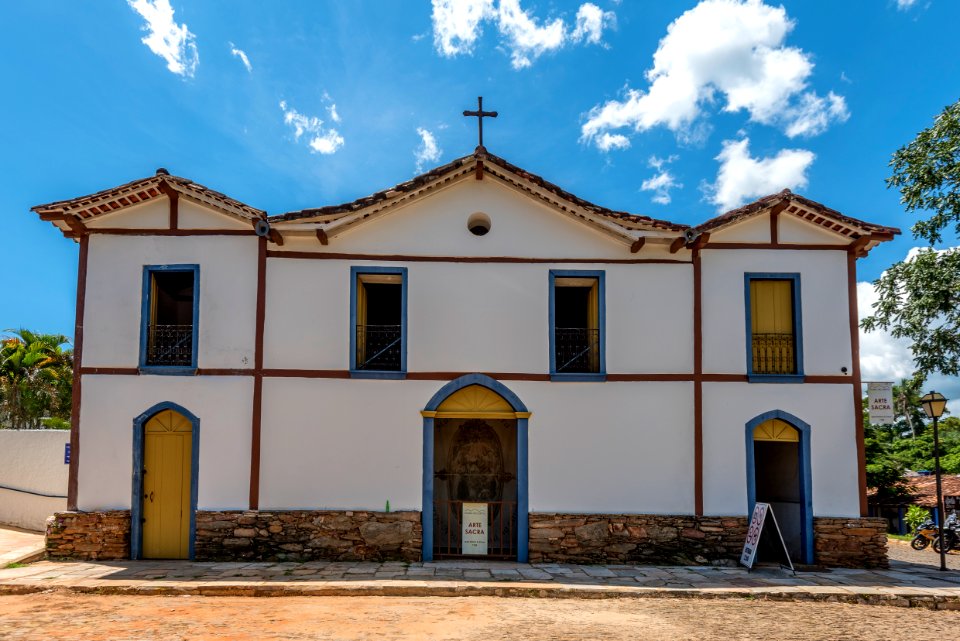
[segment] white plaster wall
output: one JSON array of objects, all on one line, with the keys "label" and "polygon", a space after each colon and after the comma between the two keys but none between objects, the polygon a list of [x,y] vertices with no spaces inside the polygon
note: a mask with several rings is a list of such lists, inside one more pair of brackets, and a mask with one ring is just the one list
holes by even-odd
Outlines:
[{"label": "white plaster wall", "polygon": [[178,229],[225,229],[252,230],[252,224],[242,221],[189,200],[182,196],[178,200]]},{"label": "white plaster wall", "polygon": [[859,515],[859,495],[857,473],[857,451],[851,385],[813,385],[705,383],[703,389],[704,512],[709,515],[745,515],[747,511],[747,494],[745,424],[760,414],[776,409],[788,412],[811,426],[811,467],[814,516],[854,517]]},{"label": "white plaster wall", "polygon": [[[607,384],[524,382],[510,381],[508,385],[533,412],[529,425],[529,467],[530,509],[534,511],[692,513],[694,496],[692,477],[693,449],[691,383]],[[423,421],[419,412],[443,381],[407,381],[288,379],[267,379],[264,383],[261,464],[261,509],[305,508],[383,509],[388,499],[392,509],[421,509]]]},{"label": "white plaster wall", "polygon": [[[555,258],[631,258],[629,243],[613,239],[578,219],[574,219],[492,178],[479,181],[469,178],[395,210],[367,223],[362,223],[332,238],[328,247],[321,246],[314,237],[306,246],[306,250],[352,253],[387,254],[410,254],[440,256],[501,256]],[[467,228],[468,217],[479,210],[491,218],[491,229],[485,236],[474,236]],[[302,249],[292,245],[281,249]]]},{"label": "white plaster wall", "polygon": [[253,377],[112,376],[86,375],[82,377],[78,508],[84,510],[130,509],[133,449],[133,419],[158,403],[169,401],[179,404],[200,419],[200,444],[198,494],[198,509],[244,509],[248,508]]},{"label": "white plaster wall", "polygon": [[643,264],[637,265],[608,267],[606,279],[606,322],[607,326],[606,357],[607,371],[613,373],[689,373],[693,371],[693,270],[690,264]]},{"label": "white plaster wall", "polygon": [[833,250],[704,250],[702,259],[703,365],[705,373],[746,373],[746,357],[744,272],[775,272],[800,273],[804,372],[809,375],[841,375],[842,366],[852,372],[845,252]]},{"label": "white plaster wall", "polygon": [[87,227],[95,229],[104,228],[153,229],[169,229],[170,220],[169,215],[169,199],[165,196],[161,196],[147,202],[113,212],[109,214],[105,214],[85,223]]},{"label": "white plaster wall", "polygon": [[139,356],[143,266],[165,264],[200,264],[200,297],[198,366],[202,368],[252,368],[255,325],[257,263],[257,238],[210,236],[175,237],[90,235],[84,326],[83,366],[88,367],[137,367]]},{"label": "white plaster wall", "polygon": [[268,368],[297,369],[335,369],[344,370],[349,368],[350,310],[350,262],[338,261],[267,258],[264,336],[264,366]]},{"label": "white plaster wall", "polygon": [[[69,442],[70,433],[66,430],[0,430],[0,487],[0,523],[32,530],[43,530],[46,518],[55,512],[65,510],[68,478],[68,465],[64,463],[64,445]],[[14,490],[25,490],[42,494],[54,495],[54,497],[42,497]]]},{"label": "white plaster wall", "polygon": [[529,505],[532,512],[623,513],[693,514],[694,509],[693,458],[694,453],[692,383],[553,383],[511,382],[510,386],[533,413],[529,423]]},{"label": "white plaster wall", "polygon": [[264,380],[261,431],[261,472],[260,509],[307,508],[334,508],[384,510],[388,499],[392,509],[421,509],[423,425],[420,411],[443,383],[435,381],[312,379],[285,378]]},{"label": "white plaster wall", "polygon": [[743,221],[718,231],[711,233],[710,242],[734,242],[757,243],[767,243],[771,242],[769,213],[749,218]]},{"label": "white plaster wall", "polygon": [[[408,267],[408,371],[549,373],[549,273],[552,268],[606,271],[607,371],[625,373],[675,373],[692,371],[692,266],[655,264],[439,263],[389,263]],[[371,266],[385,263],[269,258],[268,262],[264,365],[269,368],[300,369],[345,369],[349,368],[350,308],[350,265]]]},{"label": "white plaster wall", "polygon": [[852,240],[801,219],[795,215],[784,212],[780,214],[779,219],[778,238],[781,243],[799,243],[848,245]]}]

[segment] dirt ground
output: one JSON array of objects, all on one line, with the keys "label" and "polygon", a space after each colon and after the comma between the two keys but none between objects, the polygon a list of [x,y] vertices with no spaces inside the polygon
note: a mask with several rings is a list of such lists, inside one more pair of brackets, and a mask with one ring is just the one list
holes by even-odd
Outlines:
[{"label": "dirt ground", "polygon": [[318,639],[391,641],[460,639],[472,641],[525,640],[579,641],[594,640],[728,640],[773,639],[802,641],[854,639],[867,641],[903,638],[903,630],[911,630],[926,638],[955,638],[960,622],[960,612],[824,603],[783,603],[748,600],[661,599],[568,600],[478,597],[458,598],[333,597],[285,597],[281,598],[100,596],[49,593],[0,597],[0,639],[81,639],[85,641],[168,640],[207,640]]}]

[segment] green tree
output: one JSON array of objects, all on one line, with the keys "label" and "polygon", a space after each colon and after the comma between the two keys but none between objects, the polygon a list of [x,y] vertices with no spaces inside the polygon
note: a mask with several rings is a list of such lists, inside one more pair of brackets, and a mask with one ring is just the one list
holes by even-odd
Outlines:
[{"label": "green tree", "polygon": [[954,249],[937,252],[931,248],[942,241],[945,229],[960,236],[960,100],[936,117],[932,126],[920,132],[913,141],[895,152],[891,160],[892,176],[886,180],[888,187],[896,187],[907,212],[930,211],[932,215],[915,223],[912,229],[915,238],[926,241],[930,246],[909,259],[894,264],[874,283],[879,296],[872,315],[861,321],[864,330],[888,329],[894,337],[905,337],[911,340],[911,349],[920,381],[935,371],[950,376],[960,375],[960,251]]},{"label": "green tree", "polygon": [[69,342],[66,336],[54,334],[42,334],[23,329],[15,331],[8,329],[8,336],[0,340],[0,425],[6,424],[13,428],[36,428],[42,425],[41,419],[48,418],[67,419],[70,412],[72,385],[72,349],[63,347]]}]

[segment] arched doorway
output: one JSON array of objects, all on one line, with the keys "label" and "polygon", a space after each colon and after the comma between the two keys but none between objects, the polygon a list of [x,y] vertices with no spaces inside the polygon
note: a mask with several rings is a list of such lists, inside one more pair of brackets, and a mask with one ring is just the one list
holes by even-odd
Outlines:
[{"label": "arched doorway", "polygon": [[422,412],[424,427],[423,476],[423,559],[479,556],[527,561],[528,555],[527,440],[529,412],[515,394],[492,378],[479,374],[470,374],[452,381],[435,394]]},{"label": "arched doorway", "polygon": [[[813,563],[813,532],[810,467],[810,428],[806,423],[783,411],[777,410],[760,415],[746,424],[748,508],[751,513],[756,502],[770,503],[791,559],[804,563]],[[758,559],[781,560],[782,554],[778,546],[760,544],[758,551]]]},{"label": "arched doorway", "polygon": [[134,457],[131,536],[131,558],[174,559],[193,559],[199,444],[199,419],[187,410],[173,403],[161,403],[134,419]]}]

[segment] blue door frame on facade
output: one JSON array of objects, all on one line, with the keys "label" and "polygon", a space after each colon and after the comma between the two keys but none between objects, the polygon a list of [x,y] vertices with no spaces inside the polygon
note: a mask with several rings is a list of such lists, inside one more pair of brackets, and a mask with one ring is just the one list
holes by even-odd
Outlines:
[{"label": "blue door frame on facade", "polygon": [[171,402],[160,402],[133,419],[133,476],[131,502],[131,559],[137,560],[142,558],[142,521],[143,469],[145,437],[145,424],[163,410],[173,410],[188,419],[192,426],[190,525],[189,530],[189,559],[194,560],[194,547],[196,531],[196,517],[198,494],[199,434],[200,419],[178,404]]},{"label": "blue door frame on facade", "polygon": [[[517,418],[516,423],[518,524],[517,529],[517,561],[525,563],[529,559],[528,546],[528,418]],[[434,417],[423,417],[423,462],[422,499],[423,561],[433,561],[433,500],[434,464]],[[505,386],[489,376],[475,373],[462,376],[448,383],[433,396],[424,408],[424,412],[434,412],[444,400],[459,390],[472,385],[485,387],[498,394],[508,402],[516,413],[528,413],[527,408],[514,393]]]},{"label": "blue door frame on facade", "polygon": [[814,557],[812,494],[812,483],[810,463],[811,459],[810,441],[811,431],[810,425],[790,413],[780,410],[772,410],[756,417],[747,422],[745,428],[747,489],[748,493],[748,515],[752,514],[756,501],[755,455],[753,434],[757,426],[771,419],[780,419],[795,428],[799,434],[799,469],[801,476],[800,488],[801,524],[801,547],[803,556],[801,563],[813,563]]}]

